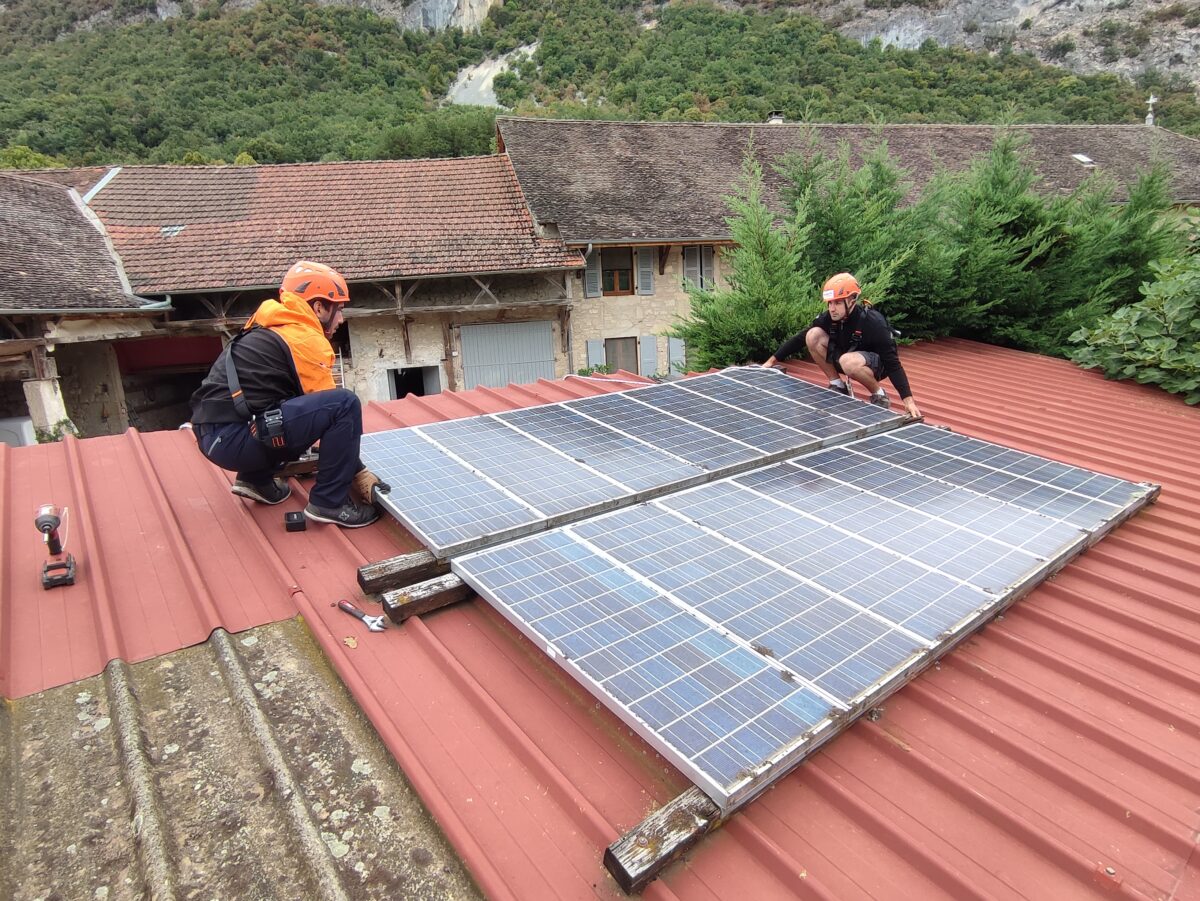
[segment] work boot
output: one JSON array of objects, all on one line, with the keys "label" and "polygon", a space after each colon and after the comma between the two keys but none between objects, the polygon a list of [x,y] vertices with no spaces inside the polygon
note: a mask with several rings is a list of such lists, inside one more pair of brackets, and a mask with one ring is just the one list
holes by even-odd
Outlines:
[{"label": "work boot", "polygon": [[304,514],[308,519],[318,522],[332,523],[344,528],[357,528],[369,525],[376,521],[379,516],[378,510],[372,505],[360,505],[348,501],[340,507],[336,508],[319,507],[311,503],[304,508]]},{"label": "work boot", "polygon": [[870,398],[870,403],[885,409],[890,409],[890,402],[888,396],[884,393],[873,393]]},{"label": "work boot", "polygon": [[844,382],[840,386],[831,382],[827,387],[831,391],[848,396],[853,396],[849,384]]},{"label": "work boot", "polygon": [[252,483],[238,478],[231,487],[231,492],[236,495],[247,498],[263,504],[276,505],[288,499],[291,494],[291,488],[287,482],[274,479],[264,483]]}]

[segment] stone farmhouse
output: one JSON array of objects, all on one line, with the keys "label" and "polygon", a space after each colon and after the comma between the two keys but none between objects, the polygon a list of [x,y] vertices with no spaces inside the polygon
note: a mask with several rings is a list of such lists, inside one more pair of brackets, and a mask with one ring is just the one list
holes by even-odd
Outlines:
[{"label": "stone farmhouse", "polygon": [[53,437],[72,427],[103,430],[106,420],[125,421],[124,398],[111,341],[153,334],[166,305],[134,294],[122,266],[97,219],[73,188],[0,172],[0,315],[0,442],[11,444],[32,443],[35,438]]},{"label": "stone farmhouse", "polygon": [[[6,177],[0,185],[0,220],[6,225],[4,251],[14,261],[0,286],[0,358],[9,383],[0,389],[0,419],[28,417],[49,429],[61,414],[43,411],[42,394],[60,390],[66,415],[87,435],[177,427],[188,417],[187,399],[227,341],[298,257],[325,261],[345,273],[353,291],[346,324],[335,337],[342,383],[368,401],[553,378],[598,365],[666,378],[686,367],[686,348],[666,332],[691,310],[686,286],[724,284],[722,249],[732,243],[727,201],[748,151],[763,165],[768,202],[782,210],[779,162],[789,154],[846,148],[856,162],[883,140],[916,191],[940,169],[963,170],[991,148],[998,128],[990,126],[893,125],[889,126],[601,122],[502,117],[497,120],[498,155],[459,159],[201,167],[149,166],[47,170]],[[1117,201],[1155,160],[1169,167],[1176,203],[1200,203],[1200,141],[1150,126],[1034,126],[1018,127],[1030,137],[1026,152],[1046,192],[1068,193],[1097,173],[1114,180]],[[102,300],[87,301],[65,281],[99,292],[101,271],[109,281]],[[37,273],[23,283],[15,273]]]},{"label": "stone farmhouse", "polygon": [[[510,158],[539,230],[583,251],[587,260],[583,289],[572,310],[576,358],[651,375],[676,368],[684,351],[663,333],[691,311],[685,284],[723,284],[721,249],[731,243],[727,204],[747,153],[753,153],[763,169],[767,203],[782,211],[779,162],[790,153],[836,152],[845,145],[856,163],[884,140],[893,159],[907,172],[914,194],[939,170],[963,171],[992,148],[998,127],[966,125],[838,125],[627,122],[501,117],[497,120],[499,150]],[[1030,137],[1026,151],[1045,191],[1064,194],[1076,190],[1090,175],[1103,174],[1116,182],[1115,200],[1125,200],[1130,185],[1158,159],[1170,168],[1175,202],[1183,206],[1200,202],[1200,141],[1151,126],[1079,126],[1037,125],[1017,127]]]}]

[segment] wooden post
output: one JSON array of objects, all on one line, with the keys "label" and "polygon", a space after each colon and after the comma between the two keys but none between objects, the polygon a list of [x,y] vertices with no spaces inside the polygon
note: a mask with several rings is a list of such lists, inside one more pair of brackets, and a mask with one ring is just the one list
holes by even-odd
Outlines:
[{"label": "wooden post", "polygon": [[444,367],[446,375],[447,390],[453,392],[457,390],[453,349],[453,343],[449,319],[443,319],[442,326],[444,349]]},{"label": "wooden post", "polygon": [[427,549],[416,552],[400,555],[360,567],[358,571],[358,582],[364,593],[376,594],[405,586],[449,572],[449,564],[438,560]]},{"label": "wooden post", "polygon": [[607,848],[604,855],[604,865],[626,893],[638,893],[676,858],[695,844],[698,840],[723,822],[720,808],[698,788],[692,787],[650,815],[636,827]]},{"label": "wooden post", "polygon": [[385,614],[394,622],[399,624],[409,617],[426,613],[468,599],[474,592],[458,576],[448,573],[408,587],[387,592],[382,596],[382,603]]}]

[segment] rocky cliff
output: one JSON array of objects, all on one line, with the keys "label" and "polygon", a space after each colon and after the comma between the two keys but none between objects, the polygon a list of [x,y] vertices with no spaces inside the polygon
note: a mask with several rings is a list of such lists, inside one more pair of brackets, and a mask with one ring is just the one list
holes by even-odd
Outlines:
[{"label": "rocky cliff", "polygon": [[919,0],[917,5],[894,0],[837,0],[827,5],[815,0],[803,10],[826,21],[846,35],[865,41],[877,38],[890,45],[913,49],[930,39],[943,46],[960,46],[975,50],[1028,52],[1042,60],[1082,73],[1109,72],[1133,78],[1150,68],[1200,84],[1200,4],[1170,0],[943,0]]}]

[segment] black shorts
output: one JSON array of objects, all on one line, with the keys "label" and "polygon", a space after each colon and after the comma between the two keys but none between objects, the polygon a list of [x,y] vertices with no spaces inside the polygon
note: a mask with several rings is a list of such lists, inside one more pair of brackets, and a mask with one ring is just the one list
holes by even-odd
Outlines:
[{"label": "black shorts", "polygon": [[[880,356],[874,352],[862,351],[855,351],[862,355],[866,363],[870,368],[876,381],[882,380],[884,374],[883,365]],[[835,359],[834,364],[836,371],[840,374],[844,374],[843,369]]]}]

